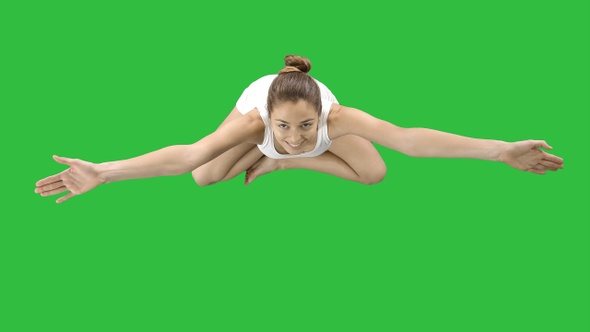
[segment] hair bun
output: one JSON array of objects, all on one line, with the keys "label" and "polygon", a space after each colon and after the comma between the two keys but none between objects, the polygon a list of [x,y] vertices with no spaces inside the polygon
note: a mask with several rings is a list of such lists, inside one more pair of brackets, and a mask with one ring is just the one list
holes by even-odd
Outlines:
[{"label": "hair bun", "polygon": [[309,59],[301,56],[295,55],[287,55],[284,59],[285,63],[285,67],[278,73],[281,74],[291,72],[299,71],[304,73],[308,73],[311,69],[311,63]]}]

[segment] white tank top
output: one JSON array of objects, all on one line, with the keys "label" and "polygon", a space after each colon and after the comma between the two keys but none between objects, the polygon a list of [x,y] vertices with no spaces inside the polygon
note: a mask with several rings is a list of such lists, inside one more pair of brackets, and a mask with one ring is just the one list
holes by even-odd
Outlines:
[{"label": "white tank top", "polygon": [[274,141],[274,135],[266,104],[269,86],[277,75],[269,75],[261,78],[251,84],[242,94],[236,105],[237,108],[243,115],[256,108],[265,124],[264,141],[257,146],[263,154],[272,159],[279,159],[313,157],[319,156],[328,150],[332,142],[328,135],[328,118],[331,107],[333,103],[338,103],[335,97],[327,87],[320,82],[316,80],[316,82],[320,88],[321,95],[322,109],[319,119],[316,147],[311,151],[298,154],[281,154],[276,151]]}]

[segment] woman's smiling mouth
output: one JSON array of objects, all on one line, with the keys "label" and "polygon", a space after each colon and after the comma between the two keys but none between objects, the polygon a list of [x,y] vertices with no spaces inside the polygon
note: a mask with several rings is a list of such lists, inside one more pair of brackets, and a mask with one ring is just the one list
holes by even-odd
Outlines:
[{"label": "woman's smiling mouth", "polygon": [[286,141],[285,142],[291,147],[295,149],[299,148],[303,143],[304,141],[305,143],[305,140],[301,142],[295,145],[296,144],[291,144],[290,142]]}]

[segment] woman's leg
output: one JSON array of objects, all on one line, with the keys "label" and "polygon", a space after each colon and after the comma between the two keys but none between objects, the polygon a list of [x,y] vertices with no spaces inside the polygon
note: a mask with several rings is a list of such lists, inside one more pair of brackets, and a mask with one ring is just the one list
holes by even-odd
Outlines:
[{"label": "woman's leg", "polygon": [[[203,186],[230,179],[247,169],[260,158],[262,154],[255,144],[243,143],[229,150],[207,163],[192,171],[192,176],[197,184]],[[227,123],[243,116],[235,107],[219,127],[223,126]]]},{"label": "woman's leg", "polygon": [[352,135],[347,135],[334,140],[331,145],[329,151],[317,157],[309,158],[296,158],[275,160],[267,157],[263,157],[248,169],[246,176],[246,185],[259,176],[275,170],[299,168],[313,170],[337,176],[346,179],[366,184],[374,184],[382,181],[386,173],[386,167],[384,162],[380,155],[371,142],[363,138]]}]

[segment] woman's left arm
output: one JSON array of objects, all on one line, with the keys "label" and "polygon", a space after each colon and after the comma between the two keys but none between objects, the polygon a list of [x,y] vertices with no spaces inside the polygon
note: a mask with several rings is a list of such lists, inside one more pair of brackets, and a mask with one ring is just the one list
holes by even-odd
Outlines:
[{"label": "woman's left arm", "polygon": [[334,138],[348,134],[352,134],[363,137],[378,144],[413,157],[452,158],[469,158],[503,162],[515,168],[538,174],[544,174],[548,170],[554,171],[563,167],[563,159],[539,149],[553,149],[543,140],[529,140],[510,143],[497,140],[479,139],[462,136],[425,128],[402,128],[353,108],[339,106],[330,116],[330,137]]}]

